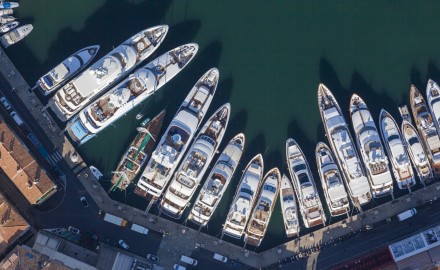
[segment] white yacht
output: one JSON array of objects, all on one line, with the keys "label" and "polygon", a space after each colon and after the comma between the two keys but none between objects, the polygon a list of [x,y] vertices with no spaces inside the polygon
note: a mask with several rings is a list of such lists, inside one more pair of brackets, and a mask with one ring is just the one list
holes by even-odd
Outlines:
[{"label": "white yacht", "polygon": [[260,246],[263,239],[267,230],[273,210],[275,206],[279,191],[280,186],[281,176],[280,172],[278,168],[272,168],[264,177],[263,183],[258,195],[258,199],[252,210],[252,214],[247,226],[246,231],[244,238],[245,243],[255,246]]},{"label": "white yacht", "polygon": [[96,62],[90,67],[60,88],[50,100],[47,106],[50,106],[54,113],[60,120],[65,121],[71,118],[82,108],[95,98],[99,96],[103,91],[128,73],[154,52],[160,45],[164,39],[168,31],[168,25],[161,25],[143,30],[134,35]]},{"label": "white yacht", "polygon": [[98,45],[94,45],[92,46],[86,47],[76,52],[63,61],[39,79],[36,84],[39,88],[43,95],[47,95],[54,91],[59,87],[66,81],[70,79],[87,66],[94,58],[97,54],[99,50],[100,46]]},{"label": "white yacht", "polygon": [[330,211],[331,216],[337,216],[349,213],[350,209],[349,203],[348,196],[343,183],[342,176],[339,169],[335,163],[333,156],[329,147],[325,143],[319,142],[316,147],[315,153],[318,170],[322,186],[328,207]]},{"label": "white yacht", "polygon": [[434,118],[434,124],[435,124],[438,131],[440,130],[440,88],[438,84],[434,81],[430,79],[429,79],[426,90],[427,102],[433,118]]},{"label": "white yacht", "polygon": [[0,4],[0,9],[11,9],[19,7],[19,3],[15,2],[7,2],[1,1]]},{"label": "white yacht", "polygon": [[390,159],[394,176],[400,189],[407,189],[415,185],[415,175],[412,168],[410,160],[408,156],[402,136],[398,126],[393,117],[386,111],[382,109],[380,114],[379,121],[380,132]]},{"label": "white yacht", "polygon": [[208,109],[216,90],[219,78],[219,73],[218,69],[214,68],[204,74],[198,81],[187,96],[182,104],[153,152],[151,157],[136,186],[135,193],[141,196],[152,197],[153,200],[157,200],[162,194],[192,140]]},{"label": "white yacht", "polygon": [[424,185],[431,182],[433,175],[430,163],[420,138],[414,126],[410,123],[404,120],[401,127],[403,135],[405,140],[409,155],[413,163],[416,170],[418,176],[422,184]]},{"label": "white yacht", "polygon": [[15,17],[6,15],[2,15],[4,16],[0,16],[0,24],[4,24],[8,23],[13,22],[17,19]]},{"label": "white yacht", "polygon": [[17,21],[13,21],[5,23],[0,26],[0,33],[5,33],[15,28],[19,25],[19,22]]},{"label": "white yacht", "polygon": [[318,193],[309,165],[301,149],[294,139],[290,138],[286,141],[286,156],[290,175],[292,179],[295,192],[298,199],[300,211],[306,228],[316,226],[321,224],[325,226],[326,217]]},{"label": "white yacht", "polygon": [[280,192],[280,199],[281,207],[285,229],[287,237],[298,236],[300,231],[297,206],[294,191],[291,180],[287,176],[283,174],[281,181]]},{"label": "white yacht", "polygon": [[241,178],[229,210],[225,223],[223,224],[222,235],[226,235],[234,238],[241,239],[247,224],[260,187],[264,169],[264,165],[262,155],[258,154],[247,165]]},{"label": "white yacht", "polygon": [[371,201],[372,198],[368,180],[366,176],[357,151],[347,124],[344,118],[339,105],[330,90],[324,85],[320,83],[318,90],[318,103],[322,120],[323,122],[327,137],[334,154],[337,162],[344,175],[343,179],[346,184],[347,190],[353,203],[357,207],[366,204]]},{"label": "white yacht", "polygon": [[[413,85],[411,85],[410,96],[410,104],[412,109],[413,117],[415,121],[415,125],[424,144],[426,152],[435,176],[440,176],[440,140],[437,128],[435,122],[432,118],[425,101],[423,97],[417,88]],[[431,103],[435,99],[431,98]]]},{"label": "white yacht", "polygon": [[198,50],[198,44],[191,43],[176,48],[160,56],[143,67],[137,70],[126,79],[108,91],[99,98],[86,107],[75,117],[68,124],[66,130],[73,141],[79,145],[83,144],[95,136],[101,131],[123,116],[139,104],[152,95],[173,78],[193,59]]},{"label": "white yacht", "polygon": [[228,124],[231,110],[229,102],[222,106],[212,115],[201,129],[196,138],[173,177],[170,184],[165,192],[160,204],[161,212],[175,219],[180,219],[196,190],[201,183],[202,179],[218,148],[222,140]]},{"label": "white yacht", "polygon": [[25,37],[33,30],[33,26],[31,24],[27,24],[16,28],[0,37],[0,41],[5,48],[9,47],[9,46],[14,44],[21,40]]},{"label": "white yacht", "polygon": [[217,160],[210,172],[192,208],[188,218],[191,221],[201,226],[206,226],[217,207],[233,176],[244,150],[245,140],[245,135],[242,132],[230,140],[230,141]]},{"label": "white yacht", "polygon": [[357,95],[353,93],[350,103],[350,112],[353,128],[355,132],[356,141],[366,168],[367,173],[373,195],[375,198],[389,195],[393,196],[393,181],[388,164],[389,162],[387,157],[375,124],[371,115],[364,101]]},{"label": "white yacht", "polygon": [[6,8],[4,9],[0,9],[0,16],[9,15],[13,14],[13,9],[11,8]]}]

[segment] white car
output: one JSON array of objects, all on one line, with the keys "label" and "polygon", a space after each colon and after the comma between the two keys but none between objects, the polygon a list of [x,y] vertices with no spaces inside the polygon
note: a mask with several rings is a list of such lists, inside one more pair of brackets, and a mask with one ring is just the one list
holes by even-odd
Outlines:
[{"label": "white car", "polygon": [[5,97],[1,97],[0,100],[2,104],[7,110],[11,109],[11,106],[8,101]]},{"label": "white car", "polygon": [[120,239],[118,243],[119,243],[120,246],[125,249],[127,249],[130,247],[128,245],[124,240]]},{"label": "white car", "polygon": [[182,266],[178,264],[174,264],[173,269],[176,270],[186,270],[186,267]]}]

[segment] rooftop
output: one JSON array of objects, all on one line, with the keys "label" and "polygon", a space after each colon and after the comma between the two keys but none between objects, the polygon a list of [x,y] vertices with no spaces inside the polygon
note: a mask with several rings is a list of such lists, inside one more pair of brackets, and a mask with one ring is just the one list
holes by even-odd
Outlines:
[{"label": "rooftop", "polygon": [[48,176],[45,172],[31,155],[28,150],[20,141],[2,119],[0,117],[0,166],[2,170],[11,180],[14,184],[31,204],[37,204],[41,203],[46,195],[56,190],[56,185]]}]

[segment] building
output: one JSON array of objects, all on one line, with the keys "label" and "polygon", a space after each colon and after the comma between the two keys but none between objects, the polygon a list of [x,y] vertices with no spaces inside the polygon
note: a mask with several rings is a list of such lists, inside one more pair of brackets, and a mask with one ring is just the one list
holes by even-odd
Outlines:
[{"label": "building", "polygon": [[31,155],[26,147],[22,144],[18,138],[2,119],[0,117],[0,168],[9,178],[28,201],[33,205],[37,205],[43,202],[57,191],[57,186],[49,177],[37,162]]},{"label": "building", "polygon": [[5,251],[22,236],[30,229],[30,226],[11,204],[2,196],[0,194],[0,255],[4,254]]},{"label": "building", "polygon": [[72,269],[64,265],[61,262],[52,260],[47,256],[36,251],[26,246],[17,246],[12,250],[0,264],[0,270],[26,270],[30,269],[51,270],[69,270]]}]

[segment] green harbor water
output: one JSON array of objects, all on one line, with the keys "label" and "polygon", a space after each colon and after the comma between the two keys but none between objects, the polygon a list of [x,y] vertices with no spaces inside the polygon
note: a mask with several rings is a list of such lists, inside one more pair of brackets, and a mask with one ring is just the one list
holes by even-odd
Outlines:
[{"label": "green harbor water", "polygon": [[[198,78],[208,69],[215,66],[220,70],[221,78],[216,95],[208,112],[209,116],[222,104],[230,101],[232,108],[231,120],[220,151],[235,134],[243,131],[246,136],[245,152],[233,180],[205,232],[215,236],[219,234],[242,171],[251,158],[258,153],[264,153],[265,171],[276,166],[286,173],[285,142],[290,136],[299,142],[311,165],[317,184],[320,189],[314,154],[316,143],[325,139],[317,104],[317,86],[322,81],[332,90],[344,111],[347,121],[349,98],[354,91],[364,98],[374,117],[378,117],[381,108],[385,108],[399,120],[397,106],[407,103],[410,83],[414,83],[424,93],[428,77],[440,81],[440,31],[436,19],[440,11],[440,2],[398,1],[256,1],[252,0],[230,1],[171,1],[61,0],[22,0],[15,14],[23,24],[32,23],[35,29],[25,40],[7,49],[8,54],[30,85],[50,69],[78,49],[95,44],[101,44],[99,58],[139,30],[158,24],[168,24],[170,29],[165,41],[150,59],[184,43],[197,42],[200,46],[198,55],[185,69],[154,96],[102,132],[97,137],[80,147],[79,151],[88,164],[97,166],[105,175],[104,188],[109,189],[111,174],[135,133],[138,122],[134,115],[145,109],[147,116],[153,116],[166,107],[168,113],[164,123],[164,130],[182,101]],[[260,250],[266,249],[286,241],[279,202],[278,201],[267,233]],[[110,196],[145,210],[147,202],[133,194],[132,186],[125,192],[113,192]],[[303,229],[301,234],[312,231]],[[241,246],[239,241],[230,241]]]}]

